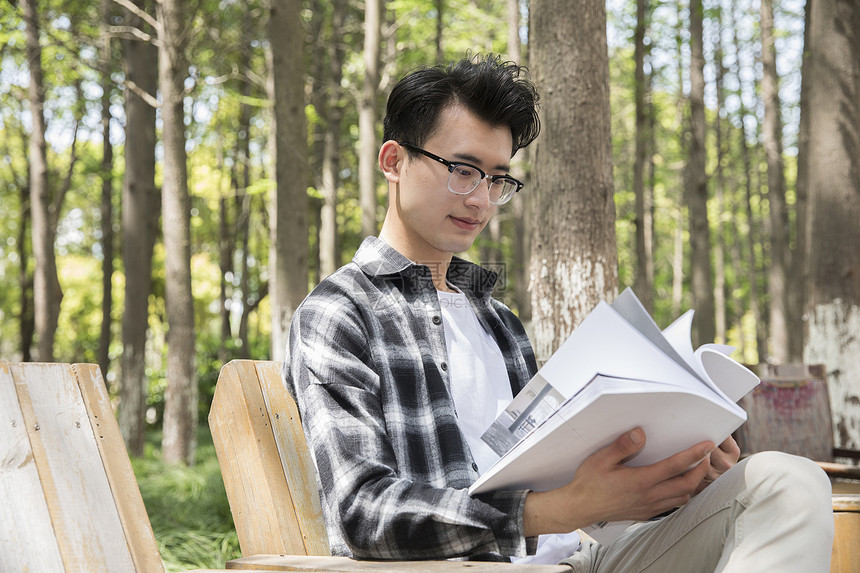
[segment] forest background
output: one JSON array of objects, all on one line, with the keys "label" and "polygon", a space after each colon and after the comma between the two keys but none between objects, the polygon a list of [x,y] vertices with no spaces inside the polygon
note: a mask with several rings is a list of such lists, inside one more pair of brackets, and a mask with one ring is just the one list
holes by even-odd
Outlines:
[{"label": "forest background", "polygon": [[545,360],[596,303],[631,285],[663,327],[689,307],[697,309],[696,340],[732,343],[742,362],[823,362],[828,370],[838,446],[860,447],[860,212],[860,4],[836,0],[427,0],[159,0],[0,0],[0,358],[98,363],[105,374],[166,562],[214,567],[237,551],[205,422],[219,367],[232,358],[281,359],[291,311],[319,280],[350,259],[363,237],[376,232],[386,206],[385,186],[375,167],[385,99],[395,81],[414,67],[490,52],[527,65],[543,96],[541,137],[511,168],[527,187],[498,214],[466,256],[501,273],[498,295],[529,325],[538,356]]}]

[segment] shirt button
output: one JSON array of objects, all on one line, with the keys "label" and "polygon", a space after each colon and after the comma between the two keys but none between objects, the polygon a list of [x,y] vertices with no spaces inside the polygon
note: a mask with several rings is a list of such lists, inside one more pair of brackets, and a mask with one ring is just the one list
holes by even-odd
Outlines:
[{"label": "shirt button", "polygon": [[440,325],[442,322],[442,320],[440,316],[433,316],[432,319],[433,324],[436,325]]},{"label": "shirt button", "polygon": [[440,366],[443,371],[447,371],[448,367],[447,363],[446,362],[442,362]]},{"label": "shirt button", "polygon": [[473,470],[477,472],[478,472],[479,469],[477,464],[473,462],[472,465]]}]

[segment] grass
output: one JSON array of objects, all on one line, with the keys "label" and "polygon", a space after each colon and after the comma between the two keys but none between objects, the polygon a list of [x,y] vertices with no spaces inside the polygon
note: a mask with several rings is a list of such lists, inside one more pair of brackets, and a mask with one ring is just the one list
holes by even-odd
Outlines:
[{"label": "grass", "polygon": [[143,458],[132,459],[132,464],[151,523],[166,571],[175,572],[199,568],[224,568],[226,560],[241,557],[238,541],[213,445],[208,429],[204,426],[199,431],[196,464],[192,467],[163,463],[160,453],[160,435],[151,435]]}]

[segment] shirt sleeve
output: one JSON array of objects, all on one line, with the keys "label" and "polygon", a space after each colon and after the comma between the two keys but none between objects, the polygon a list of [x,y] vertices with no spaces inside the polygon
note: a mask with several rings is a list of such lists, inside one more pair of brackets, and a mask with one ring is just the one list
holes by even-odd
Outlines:
[{"label": "shirt sleeve", "polygon": [[360,312],[356,306],[320,297],[304,301],[293,320],[285,372],[287,387],[297,399],[306,436],[315,459],[328,520],[338,527],[340,536],[355,557],[377,559],[438,559],[489,553],[505,555],[525,555],[535,544],[524,539],[522,513],[527,491],[506,491],[471,497],[466,489],[433,486],[402,477],[386,427],[386,415],[379,376],[375,370]]}]

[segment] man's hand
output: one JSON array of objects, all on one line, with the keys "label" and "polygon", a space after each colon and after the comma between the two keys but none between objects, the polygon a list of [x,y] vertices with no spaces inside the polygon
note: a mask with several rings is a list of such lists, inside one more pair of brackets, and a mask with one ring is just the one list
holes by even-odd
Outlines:
[{"label": "man's hand", "polygon": [[685,504],[698,490],[708,472],[727,463],[731,456],[718,455],[712,464],[708,457],[715,449],[713,442],[703,442],[654,464],[638,467],[626,467],[623,462],[642,449],[645,443],[645,433],[638,428],[621,436],[613,443],[589,456],[579,468],[571,482],[557,489],[544,492],[532,492],[527,496],[523,514],[526,535],[567,532],[601,521],[644,520]]},{"label": "man's hand", "polygon": [[702,481],[697,488],[695,493],[699,493],[726,471],[736,464],[740,455],[740,450],[737,444],[730,435],[720,446],[712,451],[709,457],[709,469]]}]

